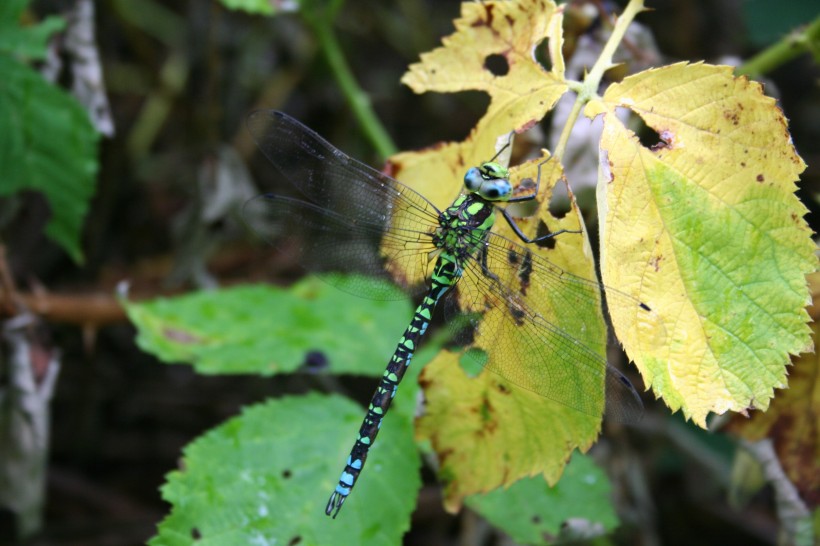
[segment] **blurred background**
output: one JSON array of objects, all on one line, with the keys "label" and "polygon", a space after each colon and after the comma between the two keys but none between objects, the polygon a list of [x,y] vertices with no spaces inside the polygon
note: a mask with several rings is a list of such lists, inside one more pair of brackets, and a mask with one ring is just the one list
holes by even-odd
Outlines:
[{"label": "blurred background", "polygon": [[[102,0],[96,2],[34,1],[23,11],[22,26],[56,15],[70,19],[70,25],[50,38],[48,58],[29,63],[65,89],[73,88],[82,64],[101,67],[103,80],[90,84],[88,108],[100,134],[96,188],[82,227],[80,263],[45,235],[50,203],[38,191],[0,192],[0,242],[3,246],[0,318],[7,324],[25,308],[35,316],[27,334],[38,381],[54,380],[53,393],[44,392],[41,429],[49,434],[43,527],[25,543],[39,545],[111,545],[144,543],[168,510],[158,491],[165,474],[176,467],[182,446],[237,412],[241,406],[284,392],[303,392],[313,385],[299,378],[204,377],[185,366],[165,366],[134,346],[134,331],[114,298],[118,283],[128,280],[130,298],[142,299],[264,278],[284,285],[301,275],[295,264],[272,263],[269,251],[250,237],[239,218],[242,202],[263,189],[258,180],[275,178],[275,171],[258,152],[242,122],[249,112],[260,108],[286,111],[352,156],[380,169],[389,149],[408,150],[465,138],[489,103],[481,92],[416,95],[398,81],[409,65],[451,33],[460,3],[423,0],[337,2],[330,18],[328,3],[316,2],[300,11],[265,16],[233,9],[218,1]],[[727,474],[735,457],[736,443],[726,436],[702,432],[651,403],[649,410],[663,416],[652,434],[644,434],[648,487],[654,512],[646,526],[612,539],[623,544],[775,544],[780,529],[771,487],[761,487],[738,503],[731,503]],[[725,0],[711,1],[647,0],[653,10],[637,18],[655,44],[641,47],[655,65],[685,60],[741,65],[819,15],[815,1]],[[820,70],[817,59],[799,50],[757,73],[787,116],[795,146],[808,165],[798,190],[815,231],[820,157]],[[434,480],[427,480],[406,544],[459,544],[464,517],[443,513]],[[338,61],[328,56],[327,28],[359,90],[366,95],[389,140],[364,128],[339,80]],[[585,35],[594,41],[601,28],[599,10],[619,10],[617,2],[577,2],[567,9],[568,56]],[[15,544],[19,523],[14,514],[0,507],[0,544]],[[0,185],[24,158],[0,151]],[[86,46],[71,47],[70,28],[86,31]],[[6,358],[18,347],[6,337],[0,350]],[[365,401],[373,385],[350,386]],[[298,3],[270,0],[267,5],[286,10]],[[11,377],[0,357],[0,387]],[[638,57],[620,76],[642,69]],[[49,371],[56,357],[62,362],[58,377]],[[26,128],[29,132],[48,131],[47,126]],[[0,81],[0,109],[6,88]]]}]

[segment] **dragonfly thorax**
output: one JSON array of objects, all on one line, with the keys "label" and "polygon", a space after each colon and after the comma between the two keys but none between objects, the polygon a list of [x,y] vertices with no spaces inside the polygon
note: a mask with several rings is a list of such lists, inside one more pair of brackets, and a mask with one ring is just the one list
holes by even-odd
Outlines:
[{"label": "dragonfly thorax", "polygon": [[473,167],[466,172],[464,178],[464,185],[468,192],[475,194],[486,200],[495,202],[508,200],[512,193],[512,186],[508,180],[509,174],[509,170],[498,163],[492,162],[486,162],[477,167]]},{"label": "dragonfly thorax", "polygon": [[434,244],[444,252],[453,256],[459,261],[465,260],[468,255],[474,255],[486,241],[489,232],[495,221],[495,206],[477,194],[471,193],[459,196],[453,204],[442,212],[439,217],[439,226],[436,230],[433,239]]}]

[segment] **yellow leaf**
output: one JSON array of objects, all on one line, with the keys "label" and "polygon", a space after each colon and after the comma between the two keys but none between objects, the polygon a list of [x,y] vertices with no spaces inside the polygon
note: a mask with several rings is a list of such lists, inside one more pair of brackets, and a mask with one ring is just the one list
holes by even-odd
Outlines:
[{"label": "yellow leaf", "polygon": [[[509,225],[499,218],[494,231],[506,238],[491,236],[487,266],[504,285],[516,290],[516,299],[503,302],[504,295],[481,286],[481,278],[467,269],[456,289],[461,309],[483,313],[474,333],[473,347],[486,353],[487,366],[475,379],[460,369],[457,355],[445,352],[424,368],[422,383],[428,404],[418,426],[419,436],[430,439],[441,460],[441,475],[446,483],[446,507],[453,512],[460,506],[464,496],[512,484],[519,479],[539,473],[554,484],[575,447],[585,451],[598,436],[604,406],[606,329],[600,309],[599,290],[595,275],[586,238],[578,233],[565,233],[548,240],[548,245],[530,244],[523,250]],[[540,180],[541,195],[550,196],[556,183],[564,183],[560,163],[541,158],[511,169],[511,177],[522,191],[533,191],[529,183]],[[579,231],[583,223],[571,192],[569,213],[560,219],[553,218],[545,206],[536,217],[518,218],[516,223],[528,236],[565,229]],[[516,324],[516,310],[509,307],[515,300],[525,306],[526,319]],[[532,261],[529,265],[520,262],[524,251]],[[584,278],[572,276],[568,271],[584,274]],[[516,255],[513,265],[507,261]]]},{"label": "yellow leaf", "polygon": [[[805,165],[793,148],[782,113],[757,83],[733,76],[730,67],[683,63],[642,72],[608,88],[602,100],[589,103],[587,114],[603,113],[604,129],[600,146],[599,197],[602,272],[605,284],[627,292],[661,313],[666,335],[665,349],[648,347],[631,328],[630,311],[611,306],[616,333],[652,388],[674,410],[680,409],[702,427],[708,412],[741,411],[750,406],[766,409],[775,389],[785,387],[789,355],[810,349],[805,275],[817,268],[811,232],[802,217],[807,211],[794,194],[795,182]],[[661,143],[648,149],[615,116],[615,107],[628,107],[659,135]]]},{"label": "yellow leaf", "polygon": [[472,379],[461,369],[457,354],[443,351],[423,369],[420,380],[426,395],[426,413],[417,421],[417,436],[421,439],[429,439],[439,456],[440,476],[445,482],[445,508],[452,513],[459,509],[465,496],[510,484],[523,477],[541,473],[551,485],[557,482],[575,445],[585,451],[597,436],[600,418],[573,411],[546,398],[510,385],[495,374],[485,372]]},{"label": "yellow leaf", "polygon": [[[422,61],[411,66],[401,81],[418,93],[429,91],[452,92],[467,90],[483,90],[492,97],[488,110],[464,142],[444,144],[418,152],[404,152],[392,156],[389,161],[391,174],[420,193],[441,210],[449,205],[463,189],[463,176],[467,169],[488,160],[500,146],[499,141],[511,131],[528,127],[542,119],[567,89],[563,76],[564,64],[561,56],[563,11],[548,0],[522,0],[518,2],[463,2],[461,18],[455,21],[456,32],[443,40],[443,46],[421,56]],[[552,70],[546,71],[534,58],[535,49],[544,39],[548,40]],[[494,74],[485,66],[490,56],[501,56],[507,64],[507,74]],[[391,273],[401,282],[418,282],[424,279],[418,271],[403,271],[392,268]],[[398,226],[409,219],[399,215],[393,221]]]},{"label": "yellow leaf", "polygon": [[[460,370],[456,356],[444,353],[424,369],[423,384],[428,402],[424,416],[419,422],[419,435],[430,439],[442,462],[441,473],[446,482],[447,509],[457,510],[466,494],[487,491],[540,472],[554,484],[574,448],[586,450],[599,434],[604,402],[606,334],[592,254],[573,195],[569,193],[570,212],[558,220],[546,208],[556,184],[565,184],[560,163],[540,158],[511,169],[510,180],[521,192],[533,191],[533,186],[522,182],[540,181],[539,195],[533,210],[513,212],[522,231],[530,237],[565,229],[577,232],[562,234],[544,244],[524,244],[500,216],[495,223],[487,265],[505,286],[516,292],[511,298],[496,292],[483,275],[467,269],[457,288],[460,309],[483,314],[475,330],[474,347],[486,355],[487,367],[476,379]],[[563,76],[561,21],[564,13],[546,0],[522,0],[518,2],[463,3],[455,34],[444,40],[444,46],[422,56],[422,62],[413,66],[402,80],[417,92],[480,89],[492,96],[489,108],[465,142],[444,144],[418,153],[401,153],[391,158],[391,174],[429,199],[439,210],[448,206],[463,189],[464,171],[487,160],[507,141],[506,134],[539,121],[567,89]],[[388,267],[395,278],[406,285],[421,282],[428,278],[430,264],[405,266],[388,260]],[[547,72],[534,59],[534,48],[547,37],[552,70]],[[507,62],[507,72],[494,74],[485,66],[490,56],[502,56]],[[412,226],[413,217],[394,210],[393,226]],[[637,307],[638,301],[622,295],[625,304]],[[517,321],[522,312],[527,319]]]}]

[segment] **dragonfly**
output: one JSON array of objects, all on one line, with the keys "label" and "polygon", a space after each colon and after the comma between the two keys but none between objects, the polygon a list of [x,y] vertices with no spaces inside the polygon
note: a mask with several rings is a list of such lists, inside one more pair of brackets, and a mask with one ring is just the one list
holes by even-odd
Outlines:
[{"label": "dragonfly", "polygon": [[[443,211],[417,192],[389,176],[346,155],[299,121],[279,111],[259,111],[249,114],[246,125],[263,154],[300,193],[295,197],[267,192],[246,202],[243,216],[252,229],[274,244],[298,228],[307,231],[299,249],[302,265],[334,284],[340,282],[333,272],[358,272],[355,283],[347,280],[342,288],[366,298],[385,299],[395,290],[368,279],[390,280],[411,293],[423,296],[391,356],[376,389],[337,484],[325,507],[325,514],[336,518],[358,479],[400,383],[440,301],[446,300],[447,321],[456,324],[460,316],[478,332],[482,319],[473,312],[459,315],[458,301],[472,301],[477,307],[497,307],[505,318],[503,327],[514,329],[514,349],[497,353],[522,357],[475,357],[482,365],[512,383],[585,414],[601,417],[600,397],[592,396],[605,384],[607,416],[611,405],[627,421],[639,418],[643,405],[631,382],[600,355],[534,309],[526,300],[523,282],[545,286],[556,294],[560,313],[572,314],[575,303],[600,303],[602,288],[598,281],[573,275],[526,248],[566,231],[558,231],[531,238],[525,235],[504,205],[535,200],[540,186],[540,172],[532,192],[515,196],[508,168],[492,159],[465,171],[463,192]],[[625,294],[608,290],[640,316],[655,313],[649,306]],[[509,239],[491,231],[498,214],[509,224],[519,241]],[[510,345],[509,337],[497,337],[498,343]],[[559,361],[549,361],[548,355],[559,354]],[[562,386],[571,375],[572,389]],[[519,279],[517,285],[505,279]]]}]

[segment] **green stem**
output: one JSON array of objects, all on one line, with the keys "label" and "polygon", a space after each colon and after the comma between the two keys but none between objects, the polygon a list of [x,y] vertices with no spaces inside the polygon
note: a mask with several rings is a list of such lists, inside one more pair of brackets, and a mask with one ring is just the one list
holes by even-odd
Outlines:
[{"label": "green stem", "polygon": [[814,21],[801,29],[796,30],[785,36],[779,41],[757,54],[735,70],[735,74],[756,77],[768,73],[808,50],[814,55],[816,60],[820,61],[820,15]]},{"label": "green stem", "polygon": [[644,10],[643,0],[631,0],[624,11],[618,18],[609,38],[595,64],[582,82],[569,82],[570,89],[576,92],[576,100],[570,113],[554,151],[554,156],[560,161],[564,153],[573,127],[584,105],[597,96],[597,92],[604,74],[608,69],[614,66],[612,59],[625,34],[627,29],[637,14]]},{"label": "green stem", "polygon": [[571,84],[570,88],[576,91],[576,98],[567,120],[563,128],[558,142],[553,152],[553,156],[560,162],[563,157],[571,132],[580,113],[581,109],[585,103],[582,99],[582,93],[580,91],[580,86],[575,86]]},{"label": "green stem", "polygon": [[330,10],[325,13],[305,16],[306,20],[312,28],[318,40],[319,44],[338,83],[353,112],[371,143],[383,159],[396,153],[397,149],[395,145],[373,110],[369,98],[356,81],[346,61],[332,28],[333,13],[337,10]]}]

